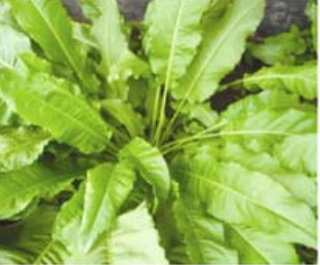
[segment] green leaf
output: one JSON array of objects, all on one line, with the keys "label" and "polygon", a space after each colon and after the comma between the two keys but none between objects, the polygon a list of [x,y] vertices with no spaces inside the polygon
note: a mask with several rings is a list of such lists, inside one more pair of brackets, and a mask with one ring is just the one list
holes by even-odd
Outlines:
[{"label": "green leaf", "polygon": [[281,162],[284,166],[296,172],[306,172],[311,175],[315,176],[317,172],[317,134],[307,134],[305,135],[299,135],[291,136],[285,139],[285,140],[281,145],[276,153],[278,155]]},{"label": "green leaf", "polygon": [[235,163],[218,163],[213,160],[209,163],[202,159],[180,159],[175,164],[173,168],[175,177],[180,181],[183,191],[193,197],[197,198],[206,204],[207,210],[213,216],[228,223],[248,225],[267,232],[276,235],[284,241],[304,244],[311,247],[315,247],[316,243],[316,220],[310,208],[305,204],[295,198],[283,187],[276,181],[261,173],[249,170]]},{"label": "green leaf", "polygon": [[307,63],[300,66],[289,66],[277,65],[273,67],[263,68],[251,75],[246,75],[243,81],[245,88],[252,89],[257,87],[263,89],[270,89],[279,90],[284,89],[291,92],[295,93],[307,99],[315,99],[317,96],[317,65],[314,63]]},{"label": "green leaf", "polygon": [[206,0],[192,1],[194,0],[179,0],[175,1],[167,0],[156,0],[149,3],[145,18],[145,23],[148,28],[143,41],[145,50],[149,58],[152,69],[155,74],[159,75],[161,81],[167,87],[174,86],[176,81],[182,77],[186,72],[186,70],[197,52],[197,48],[201,41],[201,20],[204,13],[208,7],[210,1]]},{"label": "green leaf", "polygon": [[124,103],[122,100],[118,99],[107,99],[102,102],[102,108],[107,111],[109,115],[113,116],[117,121],[124,125],[131,137],[134,137],[142,134],[143,130],[142,118],[140,117],[138,113],[136,113],[132,106],[128,103]]},{"label": "green leaf", "polygon": [[88,90],[94,91],[96,88],[91,76],[87,74],[86,67],[86,51],[82,45],[73,38],[73,32],[71,19],[67,14],[60,1],[34,0],[8,0],[12,7],[14,16],[22,29],[28,33],[41,47],[48,58],[53,61],[70,67]]},{"label": "green leaf", "polygon": [[294,95],[288,95],[282,91],[273,90],[271,91],[265,91],[256,95],[249,96],[241,100],[230,105],[228,109],[222,113],[222,117],[228,124],[224,127],[224,131],[240,130],[245,131],[257,131],[262,133],[268,133],[301,134],[316,132],[316,110],[311,106],[303,105],[299,103],[299,98]]},{"label": "green leaf", "polygon": [[0,126],[6,126],[17,125],[19,118],[15,114],[0,97]]},{"label": "green leaf", "polygon": [[312,39],[312,43],[315,50],[317,51],[317,35],[318,37],[317,28],[317,8],[318,10],[317,2],[313,0],[309,0],[309,2],[305,11],[306,15],[308,16],[309,20],[311,23],[311,28],[310,28]]},{"label": "green leaf", "polygon": [[[301,200],[307,203],[311,206],[315,206],[317,199],[317,189],[315,181],[311,178],[307,176],[307,172],[302,170],[300,174],[297,170],[290,171],[292,170],[282,167],[281,159],[277,152],[279,148],[277,145],[270,153],[266,152],[256,152],[246,147],[246,145],[239,141],[235,142],[227,141],[222,148],[214,152],[214,155],[227,162],[236,162],[253,171],[260,172],[267,175],[280,183],[291,192],[292,195]],[[296,155],[301,157],[305,154],[302,148]],[[316,152],[310,157],[315,161]],[[285,138],[285,142],[292,137]],[[291,153],[289,159],[293,157]],[[307,135],[300,137],[309,137]],[[284,145],[280,142],[280,146]]]},{"label": "green leaf", "polygon": [[49,205],[42,205],[30,216],[26,219],[10,225],[6,226],[0,228],[0,263],[3,264],[7,263],[12,264],[37,264],[37,260],[46,250],[51,243],[51,234],[53,225],[57,212],[57,208]]},{"label": "green leaf", "polygon": [[102,59],[99,70],[103,75],[107,77],[107,81],[111,85],[112,91],[108,91],[109,95],[123,99],[127,98],[128,89],[127,79],[132,76],[138,76],[147,71],[149,71],[147,65],[130,51],[128,45],[125,34],[124,35],[122,20],[118,8],[117,2],[113,0],[106,1],[102,0],[96,0],[92,1],[84,1],[83,5],[88,9],[89,7],[94,15],[88,15],[93,21],[91,32],[97,47],[101,54]]},{"label": "green leaf", "polygon": [[239,225],[226,225],[226,237],[230,243],[230,245],[239,251],[240,255],[239,254],[241,264],[300,264],[299,259],[295,250],[293,246],[280,240],[275,236],[268,234],[262,232],[253,228],[248,227]]},{"label": "green leaf", "polygon": [[130,162],[134,168],[136,168],[144,180],[152,186],[156,197],[155,200],[155,207],[157,207],[158,201],[165,201],[168,196],[170,188],[170,176],[168,168],[165,160],[162,156],[160,152],[157,148],[152,146],[147,142],[141,138],[134,138],[129,144],[122,149],[120,153],[120,157],[122,160],[126,160]]},{"label": "green leaf", "polygon": [[235,67],[240,60],[245,48],[246,38],[255,31],[263,15],[264,1],[260,0],[254,1],[249,6],[245,0],[239,0],[233,2],[220,20],[215,22],[214,26],[210,25],[210,29],[204,37],[199,52],[190,67],[187,74],[183,77],[181,83],[176,89],[171,91],[176,99],[180,99],[184,98],[190,102],[201,102],[209,98],[217,90],[220,80]]},{"label": "green leaf", "polygon": [[121,215],[118,219],[115,227],[111,234],[110,243],[110,263],[115,264],[166,264],[170,263],[166,259],[164,251],[159,243],[160,239],[157,231],[154,226],[152,218],[148,211],[145,203],[142,203],[135,209]]},{"label": "green leaf", "polygon": [[28,128],[24,127],[19,127],[21,128],[13,129],[1,130],[0,133],[0,172],[5,172],[19,169],[22,167],[27,166],[33,163],[40,156],[50,139],[48,134],[40,130],[32,130]]},{"label": "green leaf", "polygon": [[57,194],[71,183],[74,179],[76,174],[65,173],[61,172],[56,172],[39,164],[34,164],[28,167],[25,167],[19,170],[0,174],[0,199],[1,203],[0,214],[0,219],[9,219],[25,209],[35,200],[42,198],[51,197]]},{"label": "green leaf", "polygon": [[285,64],[287,65],[296,63],[298,56],[304,54],[307,48],[307,45],[304,37],[302,33],[297,26],[292,25],[289,32],[285,32],[275,36],[271,36],[263,39],[262,43],[248,43],[248,50],[252,56],[260,60],[264,63],[268,65],[281,64]]},{"label": "green leaf", "polygon": [[101,118],[97,112],[92,108],[81,98],[74,95],[68,91],[70,85],[65,81],[44,74],[40,74],[32,76],[26,80],[11,72],[5,72],[0,77],[0,97],[4,99],[8,105],[14,109],[22,118],[49,131],[59,141],[64,142],[76,147],[83,153],[95,153],[104,150],[111,136],[111,132],[107,124]]},{"label": "green leaf", "polygon": [[61,258],[65,261],[76,263],[82,262],[91,263],[104,263],[108,262],[109,256],[108,242],[109,238],[109,233],[113,227],[120,209],[133,187],[135,176],[134,171],[126,164],[121,163],[116,165],[106,164],[102,164],[93,169],[88,172],[88,178],[86,182],[74,196],[73,198],[64,205],[57,218],[53,235],[54,239],[59,242],[63,243],[68,253]]},{"label": "green leaf", "polygon": [[21,69],[21,62],[19,59],[19,55],[25,52],[31,51],[31,44],[29,38],[23,34],[17,31],[11,27],[7,25],[0,23],[0,37],[1,35],[0,42],[0,69],[3,68],[15,69],[13,68]]},{"label": "green leaf", "polygon": [[201,209],[201,205],[196,208],[188,203],[178,200],[174,207],[177,222],[181,232],[184,236],[188,255],[190,259],[190,264],[238,264],[238,257],[237,252],[229,248],[225,245],[224,230],[223,225],[208,215],[204,211],[198,210]]},{"label": "green leaf", "polygon": [[85,251],[93,247],[100,235],[109,230],[118,213],[119,210],[133,188],[133,186],[135,179],[135,173],[128,164],[121,163],[114,166],[107,164],[102,164],[88,172],[88,177],[85,188],[86,189],[83,215],[79,233],[80,233],[84,244],[84,249]]}]

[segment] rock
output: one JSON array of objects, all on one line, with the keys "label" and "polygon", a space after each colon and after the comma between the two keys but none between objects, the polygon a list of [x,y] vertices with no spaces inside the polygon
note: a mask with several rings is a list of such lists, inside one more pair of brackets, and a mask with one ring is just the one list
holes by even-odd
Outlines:
[{"label": "rock", "polygon": [[[305,27],[307,23],[307,19],[304,13],[305,7],[308,1],[309,0],[266,0],[267,5],[265,11],[265,17],[258,31],[258,35],[261,36],[275,35],[281,32],[287,31],[289,29],[290,25],[295,24],[300,26]],[[152,0],[117,0],[119,4],[120,8],[122,12],[128,20],[142,20],[147,4]],[[83,15],[79,6],[79,0],[62,0],[63,4],[67,9],[70,15],[77,20],[82,20],[84,19]],[[248,5],[250,2],[255,0],[248,0]]]},{"label": "rock", "polygon": [[257,35],[264,36],[275,35],[288,30],[293,23],[303,28],[308,24],[307,18],[304,12],[308,0],[266,0],[266,6],[264,19],[259,27]]}]

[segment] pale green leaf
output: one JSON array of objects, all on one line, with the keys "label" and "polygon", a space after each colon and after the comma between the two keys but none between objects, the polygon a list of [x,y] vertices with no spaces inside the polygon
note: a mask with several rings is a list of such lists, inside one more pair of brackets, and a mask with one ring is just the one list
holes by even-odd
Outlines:
[{"label": "pale green leaf", "polygon": [[0,172],[5,172],[19,169],[22,167],[32,164],[42,153],[44,148],[50,140],[50,136],[46,133],[40,130],[32,130],[28,128],[24,127],[19,127],[21,128],[1,130],[0,133]]},{"label": "pale green leaf", "polygon": [[181,200],[175,203],[175,217],[181,232],[184,235],[187,252],[191,264],[238,264],[238,257],[237,252],[227,247],[224,236],[224,229],[223,225],[208,215],[203,211],[201,211],[201,204],[196,209],[194,206]]},{"label": "pale green leaf", "polygon": [[105,0],[96,0],[92,1],[83,1],[87,9],[90,8],[94,15],[89,15],[89,16],[93,22],[91,33],[98,49],[100,51],[102,59],[99,70],[106,77],[108,82],[111,86],[112,91],[107,91],[109,96],[123,99],[127,98],[128,89],[127,80],[132,76],[138,76],[148,70],[147,65],[130,51],[128,45],[123,29],[122,19],[119,12],[117,2],[114,0],[103,1]]},{"label": "pale green leaf", "polygon": [[131,137],[134,137],[142,134],[143,128],[142,119],[129,103],[126,103],[119,99],[107,99],[102,102],[102,108],[107,111],[107,113],[116,119],[120,124],[124,125]]},{"label": "pale green leaf", "polygon": [[143,203],[135,209],[120,216],[117,221],[116,226],[111,234],[110,243],[110,264],[166,264],[170,263],[166,259],[164,251],[160,244],[160,240],[159,235],[155,227],[151,216],[149,213],[145,203]]},{"label": "pale green leaf", "polygon": [[[317,199],[317,191],[316,182],[305,174],[308,172],[302,171],[299,174],[297,170],[292,171],[282,167],[281,159],[279,159],[279,155],[272,155],[273,149],[271,153],[265,152],[256,152],[249,149],[239,141],[240,142],[233,142],[229,141],[224,144],[222,149],[214,152],[216,156],[218,156],[225,161],[234,162],[238,163],[251,170],[265,174],[279,182],[290,191],[293,196],[306,202],[311,206],[315,206]],[[296,155],[301,157],[305,155],[303,149],[298,153]],[[315,153],[313,153],[312,158],[315,162]],[[291,155],[286,158],[293,158],[293,156]],[[290,139],[291,137],[285,138]]]},{"label": "pale green leaf", "polygon": [[133,167],[137,169],[140,174],[146,182],[153,186],[156,198],[156,207],[158,202],[159,201],[163,201],[167,199],[169,193],[170,187],[170,177],[168,168],[165,160],[158,149],[147,142],[141,138],[134,138],[130,143],[121,150],[120,155],[121,159],[130,161]]},{"label": "pale green leaf", "polygon": [[15,113],[10,109],[4,101],[0,98],[0,126],[6,126],[17,125],[17,123],[19,120],[19,119]]},{"label": "pale green leaf", "polygon": [[78,192],[64,205],[57,218],[54,230],[53,236],[56,241],[62,242],[69,254],[65,254],[62,258],[66,263],[106,263],[109,259],[109,250],[108,246],[109,234],[113,227],[121,207],[132,189],[135,178],[134,171],[126,164],[120,163],[116,165],[106,164],[102,164],[89,171],[87,181],[83,184]]},{"label": "pale green leaf", "polygon": [[49,131],[56,139],[74,146],[84,153],[92,153],[102,151],[106,146],[111,135],[111,132],[107,124],[101,119],[100,115],[81,98],[74,95],[68,91],[69,87],[68,83],[45,74],[40,74],[32,76],[26,80],[17,75],[10,72],[5,72],[0,77],[0,97],[4,99],[8,105],[14,109],[22,118]]},{"label": "pale green leaf", "polygon": [[194,197],[199,199],[207,205],[207,212],[221,220],[231,223],[249,225],[255,228],[277,235],[286,242],[291,242],[304,244],[308,246],[315,247],[316,243],[316,220],[310,208],[305,204],[293,197],[286,189],[273,179],[261,173],[249,170],[235,163],[218,163],[213,160],[208,163],[202,159],[187,159],[178,161],[173,169],[176,177],[180,182],[184,191]]},{"label": "pale green leaf", "polygon": [[262,134],[282,134],[286,135],[295,134],[302,134],[315,132],[317,127],[316,122],[316,111],[314,107],[300,104],[299,101],[299,97],[295,95],[289,95],[282,91],[272,90],[274,91],[264,91],[256,95],[249,96],[229,106],[227,110],[223,112],[221,116],[228,124],[224,127],[223,131],[231,131],[240,130],[244,132],[248,131],[259,132]]},{"label": "pale green leaf", "polygon": [[102,164],[88,172],[88,178],[85,187],[85,198],[83,215],[79,233],[80,233],[84,244],[84,249],[87,250],[93,247],[100,235],[109,230],[119,211],[121,206],[127,198],[133,187],[135,179],[135,173],[128,164],[120,163],[115,166],[108,164]]},{"label": "pale green leaf", "polygon": [[159,76],[161,81],[167,88],[173,86],[177,80],[185,74],[187,68],[196,54],[197,48],[201,41],[201,20],[204,13],[208,7],[210,1],[206,0],[200,0],[196,1],[190,0],[179,0],[175,1],[167,0],[155,0],[150,3],[147,10],[145,18],[145,22],[147,29],[143,42],[146,52],[149,57],[150,62],[153,72]]},{"label": "pale green leaf", "polygon": [[246,75],[243,80],[245,88],[251,89],[255,88],[280,90],[283,89],[297,94],[307,99],[315,99],[317,96],[317,65],[314,63],[309,63],[299,66],[290,66],[278,65],[271,67],[262,68],[262,69],[250,75]]},{"label": "pale green leaf", "polygon": [[248,5],[247,0],[239,0],[233,2],[228,8],[223,17],[210,26],[210,31],[208,30],[206,35],[203,40],[199,52],[190,67],[187,74],[183,77],[181,83],[176,89],[172,90],[173,94],[176,99],[180,99],[184,98],[190,102],[201,102],[209,98],[217,90],[220,80],[233,69],[240,60],[245,48],[246,38],[254,32],[263,16],[264,0],[256,0]]},{"label": "pale green leaf", "polygon": [[244,226],[231,224],[226,226],[226,237],[230,243],[231,246],[239,251],[240,255],[239,256],[241,264],[300,264],[299,259],[295,250],[293,246],[280,240],[275,236],[268,234],[262,232],[256,229]]},{"label": "pale green leaf", "polygon": [[7,25],[0,23],[0,68],[7,68],[14,69],[14,68],[21,69],[21,62],[19,59],[19,54],[30,51],[31,45],[29,38],[23,34],[19,32]]},{"label": "pale green leaf", "polygon": [[305,135],[301,135],[291,136],[285,139],[285,140],[281,145],[276,153],[278,155],[281,162],[284,166],[294,171],[299,172],[306,172],[311,175],[315,176],[317,172],[317,134],[307,134]]},{"label": "pale green leaf", "polygon": [[296,25],[292,25],[288,32],[281,33],[275,36],[270,36],[263,39],[262,42],[254,43],[248,43],[248,50],[252,56],[260,60],[264,63],[268,65],[281,64],[288,65],[296,63],[298,56],[304,54],[307,48],[307,44],[305,38],[302,33]]},{"label": "pale green leaf", "polygon": [[19,170],[0,174],[0,199],[1,203],[0,214],[0,219],[8,219],[20,212],[30,205],[34,200],[46,197],[52,197],[68,186],[73,181],[76,176],[73,174],[53,171],[39,164],[35,164],[28,167],[25,167]]},{"label": "pale green leaf", "polygon": [[66,12],[60,1],[34,0],[8,0],[12,7],[14,16],[18,22],[21,28],[25,31],[40,45],[47,57],[53,61],[70,67],[85,86],[88,89],[92,91],[96,90],[96,84],[93,80],[92,76],[88,75],[86,69],[86,51],[82,45],[73,38],[73,32],[71,19]]}]

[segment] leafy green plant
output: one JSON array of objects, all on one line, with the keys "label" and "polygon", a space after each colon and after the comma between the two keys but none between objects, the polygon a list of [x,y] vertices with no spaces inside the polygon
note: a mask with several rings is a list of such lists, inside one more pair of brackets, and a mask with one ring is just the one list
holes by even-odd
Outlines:
[{"label": "leafy green plant", "polygon": [[[248,37],[253,35],[263,17],[264,1],[230,0],[154,0],[149,4],[143,25],[126,23],[121,17],[115,0],[83,0],[82,7],[88,22],[80,23],[71,20],[58,0],[5,0],[0,6],[0,263],[33,264],[114,264],[133,263],[150,264],[189,263],[246,264],[294,264],[309,261],[300,249],[316,250],[316,137],[317,129],[315,100],[317,96],[315,46],[309,44],[316,33],[304,32],[300,51],[290,53],[290,61],[284,58],[277,48],[270,50],[268,44],[275,48],[282,39],[295,42],[290,36],[300,32],[294,30],[283,37],[274,37],[261,48],[261,43],[247,43]],[[260,66],[235,80],[230,76],[246,51],[251,61],[260,60]],[[234,90],[239,96],[221,108],[210,105],[210,99]],[[274,56],[265,56],[271,51]]]}]

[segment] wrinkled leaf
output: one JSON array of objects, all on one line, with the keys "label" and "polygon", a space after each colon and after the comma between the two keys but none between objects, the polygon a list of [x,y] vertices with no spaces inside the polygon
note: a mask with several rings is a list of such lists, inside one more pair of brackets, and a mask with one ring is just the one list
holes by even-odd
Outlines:
[{"label": "wrinkled leaf", "polygon": [[29,206],[34,200],[46,197],[51,197],[57,194],[71,183],[77,175],[73,174],[53,171],[39,164],[35,164],[28,167],[25,167],[19,170],[0,174],[0,199],[1,203],[0,214],[0,219],[9,219]]},{"label": "wrinkled leaf", "polygon": [[245,42],[247,37],[255,31],[263,15],[264,1],[257,0],[248,5],[246,0],[239,0],[233,2],[228,8],[223,17],[213,25],[210,25],[210,29],[204,38],[199,51],[195,59],[189,68],[188,73],[183,77],[180,85],[172,91],[175,98],[180,99],[184,98],[190,102],[201,102],[209,98],[217,89],[219,83],[223,77],[233,69],[240,60],[245,48]]},{"label": "wrinkled leaf", "polygon": [[144,45],[146,52],[149,57],[151,66],[154,73],[159,75],[161,81],[167,87],[171,87],[181,77],[185,74],[186,70],[196,53],[199,44],[201,40],[201,20],[204,13],[208,7],[210,1],[206,0],[192,1],[194,0],[179,0],[175,1],[167,0],[155,0],[149,4],[145,17],[145,23],[147,27],[147,31],[144,37]]},{"label": "wrinkled leaf", "polygon": [[166,162],[157,148],[152,146],[147,142],[141,138],[135,138],[126,146],[121,151],[120,155],[121,159],[130,161],[133,167],[137,169],[146,182],[153,186],[156,198],[155,201],[155,208],[159,201],[165,201],[168,196],[170,188],[170,177],[168,168]]},{"label": "wrinkled leaf", "polygon": [[317,96],[317,66],[314,62],[300,66],[287,66],[277,65],[273,67],[263,68],[251,75],[247,75],[244,79],[244,86],[249,89],[252,89],[257,87],[265,90],[270,89],[279,90],[284,89],[291,92],[295,93],[307,99],[315,99]]},{"label": "wrinkled leaf", "polygon": [[47,144],[51,137],[46,133],[40,130],[33,130],[21,127],[17,129],[4,130],[0,131],[0,172],[5,172],[19,169],[22,167],[32,164],[42,153],[44,148]]},{"label": "wrinkled leaf", "polygon": [[82,99],[74,95],[68,91],[68,83],[44,74],[35,75],[26,80],[17,75],[10,72],[5,72],[0,77],[0,97],[4,99],[8,105],[14,109],[21,117],[36,125],[40,126],[49,131],[54,137],[63,142],[65,142],[76,147],[81,151],[85,153],[92,153],[102,151],[105,147],[111,135],[111,132],[108,126],[101,118],[97,112],[93,109]]}]

